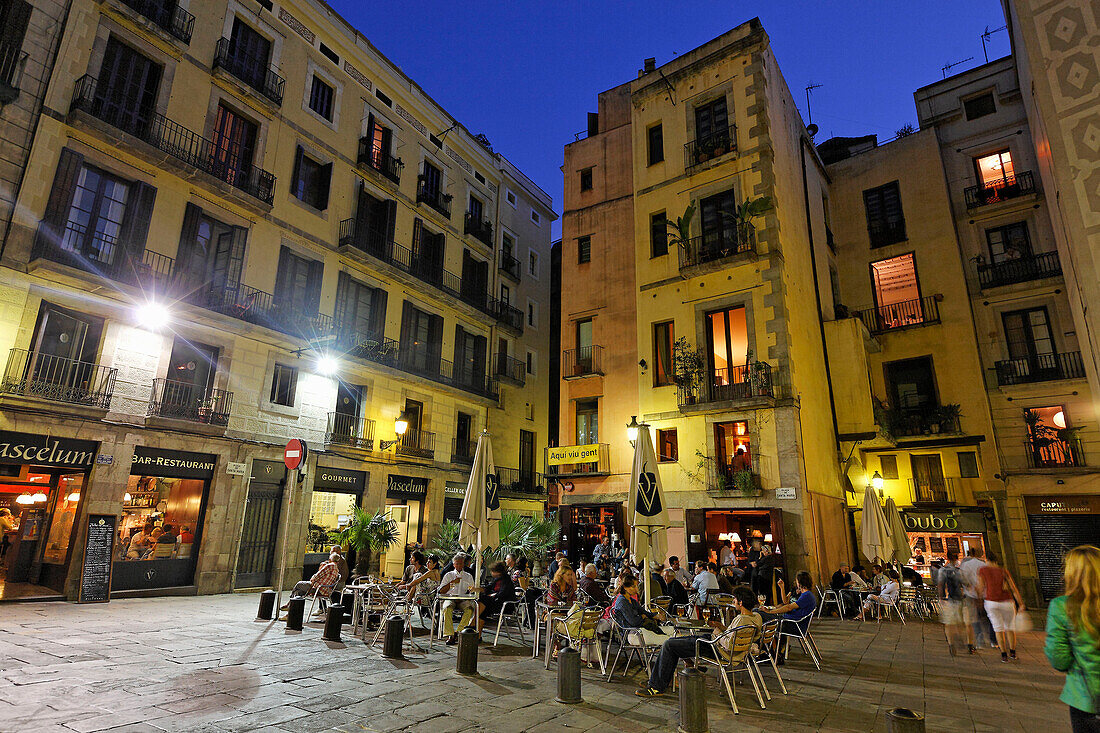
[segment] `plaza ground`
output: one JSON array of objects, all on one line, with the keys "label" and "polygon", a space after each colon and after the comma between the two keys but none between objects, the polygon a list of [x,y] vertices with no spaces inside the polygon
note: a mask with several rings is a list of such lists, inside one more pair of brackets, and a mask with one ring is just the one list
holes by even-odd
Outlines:
[{"label": "plaza ground", "polygon": [[[643,676],[605,683],[597,671],[582,670],[584,704],[571,706],[555,703],[556,671],[530,659],[530,648],[507,642],[480,649],[478,678],[455,675],[455,649],[437,644],[430,654],[407,651],[408,661],[391,661],[345,632],[342,644],[323,642],[318,625],[287,633],[283,623],[255,622],[255,595],[218,596],[115,600],[108,604],[28,603],[0,605],[0,730],[43,733],[92,733],[98,731],[217,733],[239,731],[426,731],[442,733],[465,731],[622,731],[675,730],[679,714],[675,694],[644,700],[633,695]],[[1021,637],[1018,662],[1004,664],[995,651],[949,658],[940,624],[859,623],[829,619],[812,629],[825,660],[820,673],[797,651],[782,671],[790,695],[783,696],[768,673],[773,695],[767,710],[760,710],[749,687],[737,687],[741,715],[734,716],[712,676],[707,680],[711,731],[883,731],[888,709],[904,706],[925,713],[928,731],[1069,731],[1067,710],[1057,699],[1063,678],[1049,667],[1041,652],[1042,634],[1034,631]]]}]

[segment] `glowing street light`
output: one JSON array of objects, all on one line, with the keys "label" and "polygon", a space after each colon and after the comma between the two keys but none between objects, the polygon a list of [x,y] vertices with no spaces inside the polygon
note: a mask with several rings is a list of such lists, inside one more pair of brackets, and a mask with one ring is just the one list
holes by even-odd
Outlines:
[{"label": "glowing street light", "polygon": [[339,362],[332,354],[326,353],[320,356],[317,361],[317,368],[320,374],[324,376],[331,376],[335,374],[339,367]]},{"label": "glowing street light", "polygon": [[135,310],[138,322],[144,327],[151,330],[159,330],[169,323],[171,316],[170,312],[167,306],[162,303],[154,301],[149,301],[138,306]]}]

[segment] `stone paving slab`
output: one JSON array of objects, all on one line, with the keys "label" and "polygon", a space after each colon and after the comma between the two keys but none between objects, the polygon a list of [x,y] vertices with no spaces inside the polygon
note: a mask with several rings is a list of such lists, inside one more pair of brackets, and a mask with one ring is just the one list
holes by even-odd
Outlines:
[{"label": "stone paving slab", "polygon": [[[644,676],[605,682],[597,670],[582,671],[584,703],[572,707],[554,702],[557,675],[513,641],[479,649],[479,677],[467,678],[454,674],[455,648],[437,645],[432,652],[407,650],[407,661],[383,660],[379,650],[345,634],[342,644],[323,643],[319,627],[288,633],[281,623],[255,622],[256,595],[124,599],[97,605],[50,603],[6,605],[0,615],[0,729],[41,733],[177,733],[289,733],[414,731],[431,733],[621,731],[632,733],[675,730],[679,718],[675,694],[645,700],[632,694]],[[764,674],[773,698],[761,711],[746,679],[736,688],[741,714],[734,716],[712,674],[708,682],[708,713],[712,731],[884,731],[886,710],[903,705],[926,714],[927,731],[1035,731],[1062,733],[1069,730],[1067,710],[1057,699],[1063,681],[1041,654],[1042,633],[1021,635],[1018,662],[1003,664],[995,649],[974,655],[948,656],[941,626],[931,623],[859,623],[827,619],[815,624],[813,632],[825,659],[820,673],[797,649],[781,670],[789,695],[782,695],[770,669]]]}]

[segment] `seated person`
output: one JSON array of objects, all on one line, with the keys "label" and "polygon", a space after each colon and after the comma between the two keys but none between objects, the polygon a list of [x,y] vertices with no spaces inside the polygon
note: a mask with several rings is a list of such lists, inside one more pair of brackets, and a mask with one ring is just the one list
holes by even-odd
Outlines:
[{"label": "seated person", "polygon": [[732,594],[737,583],[732,574],[733,567],[728,565],[720,567],[717,577],[720,592],[724,594]]},{"label": "seated person", "polygon": [[863,603],[862,609],[858,617],[862,621],[865,615],[875,604],[890,605],[897,602],[900,592],[900,585],[898,581],[898,573],[891,568],[886,573],[887,577],[887,581],[881,589],[876,593],[867,596]]},{"label": "seated person", "polygon": [[706,605],[708,601],[708,592],[719,590],[719,585],[716,574],[717,567],[715,563],[707,563],[703,561],[696,561],[696,574],[692,582],[692,586],[697,595],[696,605],[698,609]]},{"label": "seated person", "polygon": [[153,522],[147,521],[141,530],[131,534],[130,542],[128,551],[126,555],[126,559],[140,559],[144,557],[155,544],[156,540],[153,535],[156,528]]},{"label": "seated person", "polygon": [[[457,632],[470,625],[475,607],[473,600],[463,598],[454,600],[445,600],[440,608],[443,619],[444,633],[447,637],[446,645],[453,645],[457,643]],[[460,552],[453,557],[453,569],[443,576],[439,592],[439,597],[468,596],[474,585],[473,576],[465,569],[467,558],[466,553]],[[458,629],[454,629],[453,613],[456,609],[462,611]]]},{"label": "seated person", "polygon": [[904,564],[901,568],[901,579],[910,583],[912,587],[922,587],[924,584],[924,579],[918,572],[911,567]]},{"label": "seated person", "polygon": [[655,646],[662,643],[667,635],[662,631],[656,620],[657,613],[645,608],[642,604],[640,598],[640,590],[637,580],[633,577],[625,577],[617,593],[612,608],[618,623],[624,628],[641,634],[640,641],[648,646]]},{"label": "seated person", "polygon": [[587,595],[591,602],[589,605],[610,606],[612,602],[603,586],[595,580],[598,573],[596,564],[590,563],[585,566],[585,574],[578,581],[578,587]]},{"label": "seated person", "polygon": [[418,550],[411,553],[411,562],[410,566],[414,569],[410,580],[397,585],[397,589],[407,591],[406,596],[407,600],[411,600],[416,596],[424,597],[429,595],[437,589],[441,578],[438,566],[438,560],[433,556],[427,558]]},{"label": "seated person", "polygon": [[496,616],[500,614],[505,602],[514,602],[516,598],[515,588],[504,563],[498,561],[490,569],[491,578],[479,595],[478,602],[478,629],[479,637],[483,630],[487,616]]},{"label": "seated person", "polygon": [[547,603],[557,605],[570,606],[575,602],[578,583],[576,574],[566,561],[560,565],[549,586],[547,593]]},{"label": "seated person", "polygon": [[872,577],[871,584],[874,589],[880,589],[888,583],[889,579],[882,566],[876,564],[872,566]]},{"label": "seated person", "polygon": [[[330,554],[329,560],[322,564],[310,579],[297,582],[291,592],[291,598],[298,598],[311,596],[317,593],[323,598],[327,598],[340,578],[339,566]],[[279,610],[288,610],[289,604],[284,604]]]},{"label": "seated person", "polygon": [[675,571],[667,567],[664,571],[663,578],[666,588],[666,592],[670,599],[670,612],[675,607],[687,606],[689,603],[689,599],[687,591],[677,577]]},{"label": "seated person", "polygon": [[[796,575],[796,593],[792,596],[787,596],[784,581],[780,579],[777,583],[783,602],[775,607],[761,609],[759,612],[765,622],[778,618],[781,619],[780,631],[789,623],[797,624],[813,614],[816,607],[816,599],[812,590],[812,580],[808,572],[802,571]],[[782,659],[781,649],[776,649],[778,659]],[[776,635],[778,645],[780,637]]]},{"label": "seated person", "polygon": [[654,598],[667,595],[667,589],[664,583],[662,573],[663,569],[663,565],[656,563],[650,563],[651,571],[650,575],[651,585],[651,592]]},{"label": "seated person", "polygon": [[[700,638],[709,638],[711,634],[705,634],[670,638],[664,642],[652,670],[647,686],[636,690],[636,696],[650,697],[662,694],[671,682],[680,659],[694,659],[696,652],[696,641]],[[727,626],[723,627],[720,621],[710,620],[711,627],[721,633],[727,633],[740,626],[751,626],[759,630],[763,623],[761,616],[754,612],[757,601],[756,596],[748,586],[740,585],[734,589],[734,607],[738,613]],[[704,644],[699,651],[705,654],[712,648]],[[731,644],[726,653],[732,648],[732,637],[726,640]]]}]

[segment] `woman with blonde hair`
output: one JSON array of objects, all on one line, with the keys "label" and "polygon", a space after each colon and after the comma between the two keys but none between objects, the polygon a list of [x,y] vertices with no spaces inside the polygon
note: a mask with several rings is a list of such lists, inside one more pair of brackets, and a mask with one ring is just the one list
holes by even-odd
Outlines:
[{"label": "woman with blonde hair", "polygon": [[1069,706],[1073,733],[1100,733],[1100,548],[1090,545],[1082,545],[1071,550],[1066,554],[1064,572],[1065,594],[1053,599],[1048,607],[1045,653],[1052,667],[1067,674],[1060,699]]},{"label": "woman with blonde hair", "polygon": [[573,569],[563,562],[557,571],[549,587],[547,595],[549,604],[572,605],[576,599],[576,595],[578,583],[576,575]]}]

